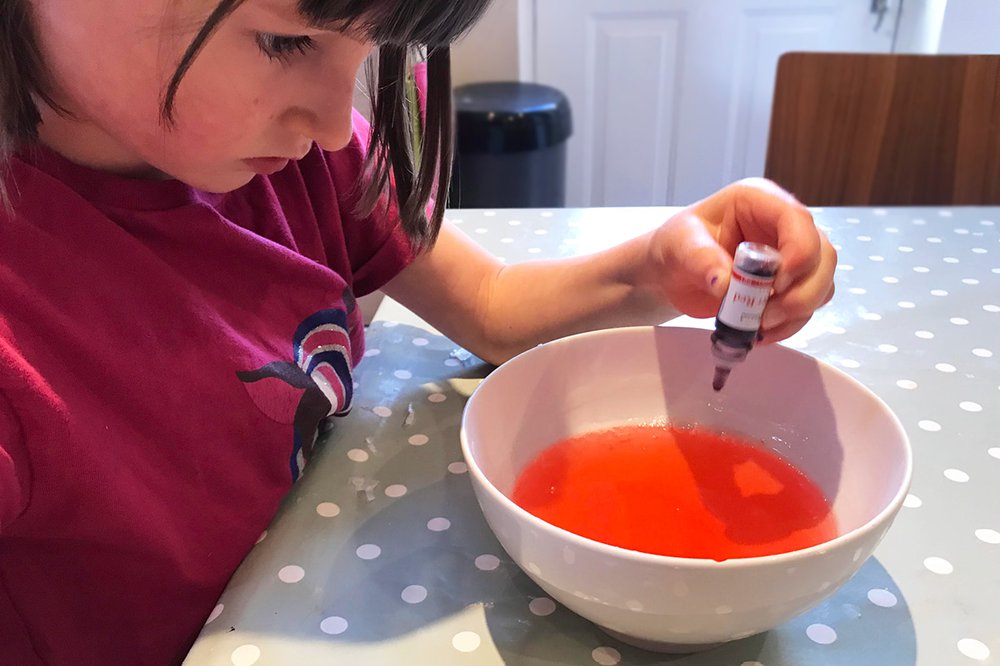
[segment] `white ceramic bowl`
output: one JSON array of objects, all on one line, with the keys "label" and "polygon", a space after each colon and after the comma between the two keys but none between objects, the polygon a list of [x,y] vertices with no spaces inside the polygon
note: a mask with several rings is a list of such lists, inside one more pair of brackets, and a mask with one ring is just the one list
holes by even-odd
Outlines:
[{"label": "white ceramic bowl", "polygon": [[[555,600],[625,641],[649,649],[678,652],[693,651],[768,630],[805,611],[835,591],[859,569],[889,527],[904,499],[911,475],[911,453],[905,431],[887,406],[863,385],[829,365],[782,346],[758,347],[733,373],[721,394],[711,391],[712,364],[708,331],[674,327],[639,327],[607,330],[568,337],[531,349],[499,367],[482,382],[466,404],[461,431],[462,447],[479,503],[492,530],[514,561]],[[518,473],[542,450],[560,439],[602,427],[656,419],[695,424],[750,437],[793,463],[823,490],[837,518],[840,535],[829,542],[785,554],[721,561],[669,557],[638,552],[596,542],[551,525],[517,506],[510,498]]]}]

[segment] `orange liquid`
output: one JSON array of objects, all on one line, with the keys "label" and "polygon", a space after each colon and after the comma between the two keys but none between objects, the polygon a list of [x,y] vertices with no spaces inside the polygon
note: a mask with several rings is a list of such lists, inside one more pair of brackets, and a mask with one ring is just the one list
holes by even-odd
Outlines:
[{"label": "orange liquid", "polygon": [[679,428],[662,425],[622,426],[562,440],[542,452],[518,477],[512,499],[525,510],[556,526],[597,541],[637,551],[672,556],[723,560],[788,552],[825,542],[837,536],[836,520],[824,495],[805,475],[778,455],[733,437],[698,428]]}]

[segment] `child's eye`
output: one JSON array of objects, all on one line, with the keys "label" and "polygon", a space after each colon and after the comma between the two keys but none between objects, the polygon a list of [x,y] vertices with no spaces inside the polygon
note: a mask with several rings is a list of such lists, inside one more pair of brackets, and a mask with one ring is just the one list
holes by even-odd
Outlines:
[{"label": "child's eye", "polygon": [[269,59],[279,61],[286,61],[291,57],[297,54],[303,55],[316,48],[316,43],[310,36],[303,36],[279,35],[267,33],[256,33],[256,40],[258,47]]}]

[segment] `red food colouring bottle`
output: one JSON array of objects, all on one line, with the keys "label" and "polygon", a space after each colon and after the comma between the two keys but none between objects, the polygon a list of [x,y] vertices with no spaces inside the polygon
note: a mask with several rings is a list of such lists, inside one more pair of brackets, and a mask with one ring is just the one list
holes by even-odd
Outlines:
[{"label": "red food colouring bottle", "polygon": [[712,387],[716,392],[722,389],[733,367],[744,360],[754,344],[760,324],[761,316],[771,292],[774,279],[780,265],[780,253],[775,249],[762,243],[741,242],[736,251],[730,283],[716,318],[715,329],[711,336],[713,356],[716,364]]}]

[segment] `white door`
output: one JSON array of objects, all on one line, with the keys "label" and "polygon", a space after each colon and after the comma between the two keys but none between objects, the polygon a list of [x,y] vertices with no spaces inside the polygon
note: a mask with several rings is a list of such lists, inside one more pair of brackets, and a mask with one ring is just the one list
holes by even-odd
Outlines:
[{"label": "white door", "polygon": [[[740,177],[762,174],[777,60],[781,53],[794,50],[890,52],[898,0],[646,0],[533,0],[533,37],[528,66],[535,81],[557,87],[568,95],[573,112],[574,134],[568,145],[567,206],[661,205],[689,203]],[[881,23],[872,9],[886,7]]]}]

